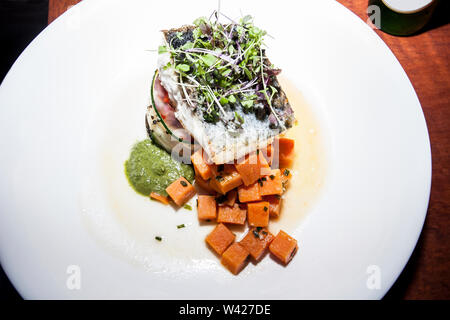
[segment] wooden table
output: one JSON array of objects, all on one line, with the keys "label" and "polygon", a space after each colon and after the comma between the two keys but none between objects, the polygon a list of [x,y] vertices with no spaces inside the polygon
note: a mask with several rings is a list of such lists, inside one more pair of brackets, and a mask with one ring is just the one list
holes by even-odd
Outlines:
[{"label": "wooden table", "polygon": [[[449,238],[450,220],[450,174],[449,170],[450,156],[450,78],[449,60],[450,40],[450,25],[442,7],[435,15],[432,22],[428,25],[422,33],[408,37],[395,37],[376,30],[377,34],[386,42],[398,59],[408,75],[419,97],[426,119],[431,140],[433,164],[432,187],[429,207],[423,231],[413,254],[398,280],[384,298],[389,299],[450,299],[450,262],[449,258],[450,250]],[[55,19],[70,6],[76,4],[80,0],[49,0],[49,23]],[[368,0],[337,0],[367,22],[366,11]]]}]

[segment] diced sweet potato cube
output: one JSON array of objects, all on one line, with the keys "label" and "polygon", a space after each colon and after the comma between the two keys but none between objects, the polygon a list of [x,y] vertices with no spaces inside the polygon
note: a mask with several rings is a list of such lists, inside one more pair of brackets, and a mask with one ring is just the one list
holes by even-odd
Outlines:
[{"label": "diced sweet potato cube", "polygon": [[198,219],[201,220],[212,220],[216,219],[217,213],[216,203],[215,196],[205,195],[199,195],[198,198],[197,208],[198,214]]},{"label": "diced sweet potato cube", "polygon": [[295,158],[295,140],[283,137],[279,137],[274,140],[272,150],[272,168],[278,168],[291,167]]},{"label": "diced sweet potato cube", "polygon": [[268,196],[264,196],[263,199],[264,201],[268,201],[270,205],[269,208],[269,214],[271,218],[278,218],[281,212],[281,202],[282,200],[280,196],[278,195],[270,195]]},{"label": "diced sweet potato cube", "polygon": [[235,166],[237,170],[241,176],[244,184],[247,186],[255,182],[262,176],[268,173],[269,165],[263,154],[259,152],[253,152],[243,158],[238,160]]},{"label": "diced sweet potato cube", "polygon": [[262,198],[260,192],[260,186],[258,182],[256,182],[248,186],[242,185],[238,187],[239,201],[241,202],[245,202],[260,201]]},{"label": "diced sweet potato cube", "polygon": [[239,243],[247,249],[252,257],[257,261],[262,257],[265,251],[268,247],[274,238],[273,234],[272,234],[265,228],[251,228],[243,239]]},{"label": "diced sweet potato cube", "polygon": [[160,194],[155,192],[151,192],[150,196],[151,198],[161,202],[161,203],[165,204],[169,204],[170,201],[168,197],[166,196],[160,195]]},{"label": "diced sweet potato cube", "polygon": [[211,233],[207,236],[205,240],[210,247],[218,254],[221,255],[233,242],[235,238],[234,233],[229,230],[226,226],[222,224],[218,224]]},{"label": "diced sweet potato cube", "polygon": [[286,233],[281,230],[272,242],[269,247],[270,252],[275,256],[282,262],[286,265],[291,260],[297,251],[298,248],[297,241]]},{"label": "diced sweet potato cube", "polygon": [[170,185],[166,188],[166,191],[172,199],[178,206],[182,206],[183,205],[192,198],[192,197],[196,192],[195,188],[191,185],[189,181],[188,181],[183,177],[181,177],[175,181]]},{"label": "diced sweet potato cube", "polygon": [[247,249],[238,243],[233,243],[223,254],[221,259],[221,263],[231,272],[236,275],[245,267],[249,253]]},{"label": "diced sweet potato cube", "polygon": [[199,193],[215,194],[217,192],[211,188],[209,182],[209,180],[205,180],[200,177],[201,176],[196,176],[195,181],[195,185],[199,187],[198,190]]},{"label": "diced sweet potato cube", "polygon": [[208,164],[208,162],[205,158],[207,157],[203,150],[204,149],[198,149],[196,152],[191,155],[191,160],[193,164],[196,175],[196,176],[200,176],[202,179],[206,180],[210,179],[213,175],[214,171],[213,167],[216,165],[212,164]]},{"label": "diced sweet potato cube", "polygon": [[281,176],[280,170],[279,169],[275,169],[271,171],[270,175],[261,178],[260,183],[260,192],[262,196],[269,195],[274,195],[276,194],[281,195],[283,192]]},{"label": "diced sweet potato cube", "polygon": [[245,209],[241,209],[237,203],[232,206],[233,207],[227,206],[219,206],[218,209],[218,213],[217,222],[222,223],[236,224],[241,225],[245,224],[247,213]]},{"label": "diced sweet potato cube", "polygon": [[226,201],[225,199],[224,204],[230,206],[234,206],[234,205],[236,202],[237,195],[237,191],[234,189],[230,191],[226,194]]},{"label": "diced sweet potato cube", "polygon": [[218,172],[216,176],[210,179],[210,187],[221,194],[225,194],[229,191],[237,187],[242,184],[242,180],[241,176],[234,167],[233,165],[225,165],[223,171]]},{"label": "diced sweet potato cube", "polygon": [[269,202],[265,201],[260,201],[262,202],[249,203],[247,204],[248,218],[248,222],[250,226],[257,227],[266,227],[268,226],[269,218],[269,209],[270,205]]}]

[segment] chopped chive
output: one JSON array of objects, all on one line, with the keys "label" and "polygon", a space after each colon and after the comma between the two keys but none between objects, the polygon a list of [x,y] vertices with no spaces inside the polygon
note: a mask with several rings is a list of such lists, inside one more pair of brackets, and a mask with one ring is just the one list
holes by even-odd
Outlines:
[{"label": "chopped chive", "polygon": [[288,169],[285,169],[283,172],[283,173],[285,176],[289,176],[290,172]]},{"label": "chopped chive", "polygon": [[270,179],[273,180],[275,179],[275,176],[274,175],[270,175]]},{"label": "chopped chive", "polygon": [[187,187],[187,183],[185,181],[181,180],[180,183],[183,187]]},{"label": "chopped chive", "polygon": [[183,207],[183,208],[188,210],[192,210],[192,208],[189,204],[185,204]]},{"label": "chopped chive", "polygon": [[263,181],[267,181],[267,178],[266,177],[262,177],[261,180]]},{"label": "chopped chive", "polygon": [[181,225],[177,225],[177,227],[178,229],[185,228],[185,224],[179,224]]},{"label": "chopped chive", "polygon": [[158,241],[162,241],[162,237],[158,236],[155,236],[155,239]]},{"label": "chopped chive", "polygon": [[268,207],[264,206],[263,210],[264,208],[264,211],[266,211],[268,210]]}]

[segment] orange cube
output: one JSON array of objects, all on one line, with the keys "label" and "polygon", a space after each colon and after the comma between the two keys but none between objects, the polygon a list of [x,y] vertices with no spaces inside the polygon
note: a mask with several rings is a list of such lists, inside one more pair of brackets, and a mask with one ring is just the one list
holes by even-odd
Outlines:
[{"label": "orange cube", "polygon": [[169,197],[161,195],[160,194],[155,192],[151,192],[150,197],[151,198],[155,200],[160,201],[162,203],[167,205],[170,202]]},{"label": "orange cube", "polygon": [[257,261],[261,259],[265,252],[268,247],[274,238],[273,234],[272,234],[265,228],[261,228],[251,228],[243,239],[239,243],[247,249],[252,257]]},{"label": "orange cube", "polygon": [[297,241],[286,233],[281,230],[272,242],[269,247],[270,252],[275,256],[282,262],[286,265],[291,260],[297,251],[298,248]]},{"label": "orange cube", "polygon": [[281,197],[278,195],[271,195],[267,196],[264,196],[263,200],[269,202],[270,206],[269,207],[269,214],[271,218],[278,218],[281,212]]},{"label": "orange cube", "polygon": [[205,155],[203,149],[198,149],[196,152],[191,155],[191,160],[193,164],[196,175],[196,176],[200,176],[202,179],[206,180],[210,179],[213,175],[214,171],[213,167],[216,165],[212,164],[209,164],[206,159],[205,161],[206,153]]},{"label": "orange cube", "polygon": [[266,227],[268,226],[269,218],[269,209],[270,205],[269,202],[263,201],[260,202],[250,203],[247,204],[248,218],[248,223],[250,226],[257,227]]},{"label": "orange cube", "polygon": [[229,230],[226,226],[222,224],[218,224],[212,232],[206,237],[205,241],[217,254],[221,255],[233,242],[235,238],[234,233]]},{"label": "orange cube", "polygon": [[166,191],[168,194],[172,199],[178,206],[182,206],[193,197],[196,192],[195,188],[191,185],[189,181],[188,181],[183,177],[181,177],[175,181],[166,188]]},{"label": "orange cube", "polygon": [[249,253],[247,249],[238,243],[233,243],[222,255],[221,263],[231,272],[236,275],[245,267]]},{"label": "orange cube", "polygon": [[279,151],[279,168],[287,167],[291,167],[293,163],[295,156],[295,152],[294,148],[295,144],[295,140],[283,137],[280,137],[278,141],[279,147],[278,145]]},{"label": "orange cube", "polygon": [[226,164],[223,171],[218,172],[216,176],[210,179],[210,187],[221,194],[225,194],[232,189],[236,188],[242,184],[242,180],[241,176],[234,167],[235,166]]},{"label": "orange cube", "polygon": [[269,195],[281,195],[283,192],[281,173],[279,169],[275,169],[271,171],[270,175],[261,178],[260,181],[260,192],[262,196]]},{"label": "orange cube", "polygon": [[263,175],[267,174],[270,169],[269,165],[263,154],[259,152],[254,152],[249,154],[242,159],[238,160],[235,165],[236,169],[242,177],[243,183],[247,186],[255,182]]},{"label": "orange cube", "polygon": [[262,198],[260,192],[260,186],[258,182],[256,182],[252,184],[247,186],[243,185],[239,186],[238,189],[239,201],[241,202],[245,202],[260,201]]},{"label": "orange cube", "polygon": [[247,213],[245,209],[241,209],[237,203],[232,206],[233,207],[227,206],[219,206],[218,209],[218,213],[217,222],[222,223],[236,224],[241,225],[245,224]]},{"label": "orange cube", "polygon": [[234,189],[233,189],[226,194],[226,198],[224,202],[223,203],[224,205],[233,206],[236,202],[237,195],[237,191]]},{"label": "orange cube", "polygon": [[199,195],[198,198],[197,203],[198,219],[201,220],[211,220],[216,219],[217,211],[216,205],[216,201],[214,196],[206,195]]},{"label": "orange cube", "polygon": [[209,184],[209,180],[205,180],[200,177],[201,176],[196,176],[195,181],[195,186],[199,188],[197,188],[199,193],[215,194],[216,193],[215,190],[212,189]]}]

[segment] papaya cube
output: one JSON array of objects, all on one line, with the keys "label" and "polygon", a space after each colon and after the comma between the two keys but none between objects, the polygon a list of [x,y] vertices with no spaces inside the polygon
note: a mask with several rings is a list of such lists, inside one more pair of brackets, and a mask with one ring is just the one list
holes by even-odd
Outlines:
[{"label": "papaya cube", "polygon": [[270,195],[268,196],[264,196],[263,200],[266,201],[268,201],[270,205],[269,208],[269,214],[271,218],[278,218],[281,212],[281,202],[282,200],[280,196],[278,195]]},{"label": "papaya cube", "polygon": [[200,176],[202,179],[206,180],[210,179],[213,175],[214,171],[214,164],[208,162],[205,158],[208,157],[204,153],[203,149],[198,149],[196,152],[191,155],[191,160],[195,170],[196,176]]},{"label": "papaya cube", "polygon": [[236,202],[237,195],[237,191],[235,189],[230,191],[226,194],[226,200],[225,198],[224,204],[230,206],[234,206],[234,205]]},{"label": "papaya cube", "polygon": [[210,234],[206,237],[205,241],[217,254],[221,255],[234,241],[235,237],[234,233],[229,230],[226,226],[222,224],[218,224]]},{"label": "papaya cube", "polygon": [[265,228],[251,228],[243,239],[239,243],[247,249],[252,257],[257,261],[260,260],[266,250],[274,238],[273,234],[272,234]]},{"label": "papaya cube", "polygon": [[262,196],[269,195],[281,195],[283,192],[282,182],[280,169],[273,169],[270,174],[260,179],[260,192]]},{"label": "papaya cube", "polygon": [[217,214],[216,201],[214,196],[206,195],[199,195],[198,198],[197,203],[198,219],[201,220],[211,220],[216,219]]},{"label": "papaya cube", "polygon": [[247,155],[243,158],[238,160],[235,165],[236,169],[242,177],[243,183],[247,186],[255,182],[263,175],[267,174],[270,169],[269,165],[263,154],[259,152],[254,152]]},{"label": "papaya cube", "polygon": [[269,218],[269,209],[270,205],[269,202],[263,201],[259,202],[251,203],[247,203],[248,219],[249,226],[256,227],[266,227],[268,226]]},{"label": "papaya cube", "polygon": [[231,272],[236,275],[245,267],[249,253],[247,249],[238,243],[233,243],[223,254],[221,259],[221,263]]},{"label": "papaya cube", "polygon": [[234,206],[219,206],[218,209],[218,213],[217,222],[222,223],[236,224],[241,225],[245,224],[247,213],[245,209],[241,209],[237,203],[235,203]]},{"label": "papaya cube", "polygon": [[184,177],[180,177],[180,178],[176,180],[165,189],[168,194],[172,199],[178,206],[182,206],[193,197],[196,192],[195,188],[191,185],[189,181],[187,181]]},{"label": "papaya cube", "polygon": [[221,194],[225,194],[232,189],[236,188],[242,184],[242,180],[241,176],[235,168],[231,165],[226,164],[223,171],[218,172],[216,176],[210,179],[210,187]]},{"label": "papaya cube", "polygon": [[282,262],[286,265],[291,260],[297,251],[298,248],[297,241],[286,233],[281,230],[280,231],[272,242],[269,247],[270,252]]},{"label": "papaya cube", "polygon": [[209,180],[205,180],[200,177],[201,176],[196,176],[195,180],[195,184],[197,188],[199,193],[215,194],[216,193],[215,190],[212,189],[209,184]]},{"label": "papaya cube", "polygon": [[295,152],[294,148],[295,144],[295,140],[283,137],[279,137],[281,138],[278,138],[278,160],[279,168],[287,167],[291,167],[293,163],[295,156]]},{"label": "papaya cube", "polygon": [[239,186],[238,189],[239,201],[241,202],[245,202],[260,201],[262,198],[260,192],[260,186],[258,182],[256,182],[252,184],[247,186],[243,185]]}]

